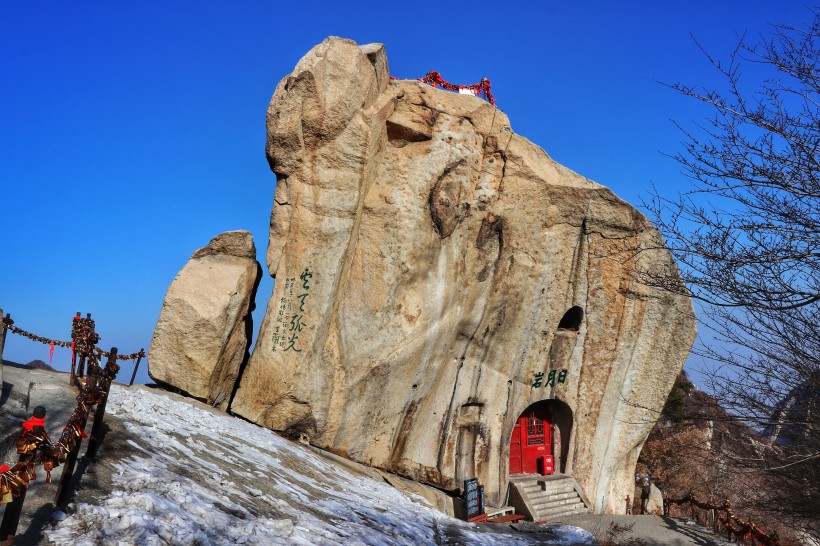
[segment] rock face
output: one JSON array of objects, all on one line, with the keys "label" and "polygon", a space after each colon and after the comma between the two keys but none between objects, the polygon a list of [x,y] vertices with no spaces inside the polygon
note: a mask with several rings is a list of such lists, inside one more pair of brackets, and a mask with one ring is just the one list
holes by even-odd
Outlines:
[{"label": "rock face", "polygon": [[[663,515],[663,494],[653,483],[650,487],[650,495],[647,501],[646,510],[647,514]],[[632,499],[633,514],[640,514],[641,498],[641,487],[637,486],[634,489]]]},{"label": "rock face", "polygon": [[261,276],[261,267],[255,259],[256,252],[251,233],[244,231],[232,231],[218,235],[205,247],[196,251],[171,284],[165,298],[149,351],[149,374],[156,382],[178,388],[219,408],[226,409],[238,378],[242,364],[246,361],[252,327],[250,314],[254,307],[255,291]]},{"label": "rock face", "polygon": [[230,410],[267,427],[309,437],[311,443],[341,455],[458,493],[465,478],[478,477],[490,506],[503,503],[514,456],[511,439],[532,409],[545,412],[558,469],[574,476],[598,511],[622,510],[625,497],[632,492],[636,458],[657,415],[645,408],[661,408],[695,337],[694,315],[689,301],[641,284],[635,272],[675,268],[659,234],[636,209],[603,187],[552,161],[544,151],[511,131],[507,116],[480,98],[442,91],[416,81],[390,81],[384,48],[331,37],[312,49],[278,85],[268,111],[268,159],[277,179],[266,266],[277,281],[251,358]]},{"label": "rock face", "polygon": [[771,424],[767,425],[763,430],[763,436],[769,445],[786,446],[804,446],[813,444],[811,436],[812,426],[807,424],[819,422],[816,416],[817,408],[820,404],[820,377],[812,381],[809,377],[790,390],[787,396],[776,405],[770,420]]}]

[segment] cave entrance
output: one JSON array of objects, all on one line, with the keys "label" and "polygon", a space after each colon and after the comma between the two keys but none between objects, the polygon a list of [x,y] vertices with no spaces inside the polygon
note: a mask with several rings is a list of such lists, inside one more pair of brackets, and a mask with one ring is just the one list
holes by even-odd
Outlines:
[{"label": "cave entrance", "polygon": [[572,410],[565,402],[554,399],[537,402],[528,407],[519,417],[514,425],[510,441],[509,458],[509,475],[543,473],[542,457],[553,454],[555,472],[566,472],[566,456],[568,452],[570,434],[572,426]]}]

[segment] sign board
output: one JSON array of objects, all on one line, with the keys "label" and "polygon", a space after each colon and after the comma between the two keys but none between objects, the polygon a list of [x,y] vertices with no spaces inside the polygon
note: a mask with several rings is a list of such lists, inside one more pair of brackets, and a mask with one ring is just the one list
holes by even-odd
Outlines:
[{"label": "sign board", "polygon": [[484,513],[484,487],[479,485],[477,478],[473,478],[464,481],[464,497],[466,516],[468,520]]}]

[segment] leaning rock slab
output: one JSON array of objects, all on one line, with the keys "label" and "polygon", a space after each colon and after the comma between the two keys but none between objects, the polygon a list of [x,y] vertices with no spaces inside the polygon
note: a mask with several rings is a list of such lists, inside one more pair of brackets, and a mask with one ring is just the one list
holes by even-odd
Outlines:
[{"label": "leaning rock slab", "polygon": [[256,251],[251,234],[245,231],[232,231],[218,235],[205,247],[196,251],[171,284],[165,298],[149,351],[149,375],[158,383],[172,386],[223,410],[227,408],[250,344],[251,318],[255,293],[261,274],[261,267],[255,259]]},{"label": "leaning rock slab", "polygon": [[479,477],[490,506],[504,502],[511,465],[511,440],[525,411],[537,405],[555,413],[555,453],[560,471],[573,475],[597,511],[621,510],[632,489],[638,453],[679,371],[694,341],[694,316],[689,300],[640,284],[636,272],[674,271],[674,264],[655,228],[634,208],[608,189],[557,164],[541,149],[513,132],[505,114],[479,98],[446,92],[415,81],[390,81],[384,48],[331,37],[312,49],[279,84],[268,109],[268,160],[277,178],[266,266],[277,281],[253,352],[230,410],[265,426],[308,438],[315,446],[455,493],[466,478]]}]

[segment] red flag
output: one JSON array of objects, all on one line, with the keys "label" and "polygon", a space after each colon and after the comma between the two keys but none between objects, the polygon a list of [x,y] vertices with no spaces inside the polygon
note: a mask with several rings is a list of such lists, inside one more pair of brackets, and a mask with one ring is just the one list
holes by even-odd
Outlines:
[{"label": "red flag", "polygon": [[51,342],[50,344],[49,359],[49,365],[53,364],[52,363],[53,356],[54,352],[54,342]]}]

